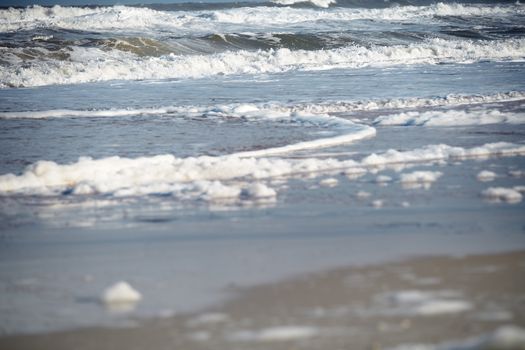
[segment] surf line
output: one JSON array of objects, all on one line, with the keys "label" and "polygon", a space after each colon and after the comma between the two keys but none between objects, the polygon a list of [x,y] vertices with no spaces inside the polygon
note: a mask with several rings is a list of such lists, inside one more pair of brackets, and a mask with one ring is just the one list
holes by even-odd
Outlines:
[{"label": "surf line", "polygon": [[307,115],[299,114],[295,116],[292,116],[292,120],[304,123],[309,123],[317,125],[324,124],[334,127],[339,133],[339,135],[330,137],[300,142],[283,146],[257,150],[239,152],[228,155],[230,157],[244,158],[257,157],[264,157],[277,155],[311,149],[324,148],[331,147],[354,142],[362,139],[374,137],[376,134],[376,129],[367,125],[357,124],[349,120],[325,114],[315,115]]}]

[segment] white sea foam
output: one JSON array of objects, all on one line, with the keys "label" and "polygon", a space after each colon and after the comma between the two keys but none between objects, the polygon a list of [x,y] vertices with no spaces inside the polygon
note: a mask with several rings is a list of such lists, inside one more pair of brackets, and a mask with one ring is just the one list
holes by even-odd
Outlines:
[{"label": "white sea foam", "polygon": [[482,196],[487,199],[491,201],[497,202],[518,203],[522,201],[523,195],[517,190],[513,188],[495,187],[491,187],[481,192]]},{"label": "white sea foam", "polygon": [[430,291],[409,290],[390,293],[379,298],[388,303],[388,307],[384,311],[388,313],[401,314],[409,314],[425,316],[432,316],[436,315],[462,312],[472,309],[472,304],[467,301],[458,298],[458,293],[451,291]]},{"label": "white sea foam", "polygon": [[437,181],[438,178],[442,176],[442,173],[438,171],[417,171],[410,173],[402,174],[400,180],[402,183],[419,182],[433,182]]},{"label": "white sea foam", "polygon": [[377,209],[382,208],[384,205],[384,200],[378,199],[377,200],[373,200],[371,203],[371,206]]},{"label": "white sea foam", "polygon": [[371,195],[371,193],[364,191],[358,191],[356,194],[356,196],[357,198],[362,200],[363,199],[369,198]]},{"label": "white sea foam", "polygon": [[188,326],[192,327],[196,327],[206,325],[221,323],[226,322],[229,318],[230,317],[226,314],[222,313],[205,313],[197,316],[188,321]]},{"label": "white sea foam", "polygon": [[36,112],[10,112],[0,113],[0,119],[25,118],[37,119],[51,117],[76,117],[80,116],[97,117],[121,116],[159,114],[167,114],[177,117],[237,118],[275,120],[285,120],[298,125],[307,125],[333,129],[334,136],[292,144],[284,146],[236,153],[236,157],[253,157],[268,156],[308,149],[328,147],[352,142],[374,136],[375,128],[355,123],[349,120],[324,114],[315,114],[310,112],[298,111],[278,105],[266,104],[259,105],[251,104],[232,104],[207,107],[171,107],[144,109],[105,110],[93,111],[56,110]]},{"label": "white sea foam", "polygon": [[307,125],[333,129],[335,136],[278,147],[253,151],[238,153],[237,156],[247,157],[252,156],[265,156],[307,149],[331,146],[351,142],[375,135],[375,129],[364,125],[357,124],[345,119],[324,114],[318,114],[296,110],[292,107],[269,104],[232,104],[230,105],[218,105],[209,107],[181,106],[142,109],[76,110],[60,110],[17,112],[8,112],[0,113],[0,119],[27,118],[32,119],[70,117],[115,117],[139,115],[156,115],[160,114],[183,118],[201,117],[212,118],[237,118],[287,121],[299,125]]},{"label": "white sea foam", "polygon": [[439,107],[452,106],[471,105],[499,102],[521,101],[525,99],[525,92],[511,91],[513,92],[500,93],[485,95],[461,95],[451,94],[444,97],[426,98],[414,98],[394,99],[355,101],[338,101],[327,104],[308,104],[298,107],[306,111],[320,113],[347,113],[357,111],[365,111],[387,109],[418,108],[427,107]]},{"label": "white sea foam", "polygon": [[331,4],[335,4],[337,2],[334,0],[271,0],[271,2],[276,4],[283,5],[291,5],[299,3],[310,3],[316,6],[323,8],[328,8]]},{"label": "white sea foam", "polygon": [[521,185],[522,186],[514,186],[513,189],[521,193],[525,193],[525,186]]},{"label": "white sea foam", "polygon": [[392,181],[392,177],[385,175],[380,175],[376,177],[375,181],[380,184],[385,184]]},{"label": "white sea foam", "polygon": [[[52,27],[77,30],[98,31],[113,31],[118,30],[171,32],[175,34],[224,33],[237,29],[231,24],[241,24],[249,28],[273,27],[280,26],[285,28],[290,25],[321,21],[335,21],[340,22],[368,19],[394,21],[428,21],[441,16],[458,16],[467,17],[474,16],[493,17],[522,15],[525,11],[522,5],[504,5],[492,6],[437,3],[429,6],[403,6],[380,9],[348,8],[334,8],[327,10],[292,8],[262,7],[247,7],[223,10],[203,11],[157,11],[152,9],[120,6],[92,8],[67,7],[55,6],[48,8],[37,6],[19,9],[10,9],[0,10],[0,32]],[[336,1],[332,0],[301,0],[325,8]],[[275,0],[282,4],[288,4],[299,2],[299,0]]]},{"label": "white sea foam", "polygon": [[[153,194],[169,194],[182,199],[193,199],[214,200],[218,198],[230,197],[243,199],[246,194],[253,196],[273,197],[272,187],[264,181],[277,177],[284,178],[301,177],[305,174],[321,174],[341,170],[357,169],[361,172],[366,169],[376,169],[382,167],[418,164],[434,161],[452,161],[476,157],[525,155],[525,145],[500,142],[467,149],[445,145],[433,145],[409,151],[390,150],[380,154],[372,154],[360,160],[349,159],[345,160],[308,158],[296,159],[257,157],[243,157],[239,154],[217,157],[206,156],[183,158],[178,158],[172,155],[162,155],[132,159],[117,157],[110,157],[97,160],[85,157],[81,158],[75,163],[62,165],[49,161],[40,161],[28,166],[21,175],[9,174],[0,176],[0,195],[20,195],[105,194],[117,196],[129,196]],[[252,188],[254,181],[265,185],[256,189]]]},{"label": "white sea foam", "polygon": [[413,189],[422,188],[429,189],[432,183],[436,181],[440,177],[444,174],[438,171],[414,171],[416,172],[401,174],[400,179],[401,185],[402,183],[403,188],[409,189]]},{"label": "white sea foam", "polygon": [[506,325],[498,328],[491,333],[459,341],[450,341],[435,345],[433,344],[405,344],[397,346],[393,348],[389,348],[389,350],[486,350],[490,349],[507,350],[516,350],[525,348],[525,330],[519,327],[511,325]]},{"label": "white sea foam", "polygon": [[[341,135],[337,136],[296,143],[284,146],[252,151],[239,152],[234,155],[238,157],[255,157],[270,156],[293,152],[301,150],[329,147],[352,142],[363,139],[375,136],[376,132],[374,128],[365,126],[363,125],[355,124],[347,120],[342,119],[344,126],[340,127]],[[333,118],[337,120],[341,118]]]},{"label": "white sea foam", "polygon": [[384,126],[388,125],[411,126],[455,126],[478,125],[496,124],[500,123],[515,124],[525,124],[525,113],[521,113],[503,112],[497,109],[492,108],[489,110],[484,109],[472,110],[466,110],[426,111],[422,112],[418,111],[413,111],[379,117],[374,120],[373,124]]},{"label": "white sea foam", "polygon": [[525,177],[525,170],[510,170],[509,173],[510,176],[517,178]]},{"label": "white sea foam", "polygon": [[142,115],[152,115],[173,113],[176,108],[168,107],[166,108],[129,109],[117,109],[95,110],[74,110],[62,109],[39,111],[4,112],[0,112],[0,119],[33,119],[56,118],[79,117],[89,117],[93,118],[102,117],[118,117]]},{"label": "white sea foam", "polygon": [[109,287],[102,293],[101,299],[104,303],[109,304],[113,304],[136,303],[142,299],[142,295],[136,290],[132,287],[126,282],[120,281]]},{"label": "white sea foam", "polygon": [[0,87],[22,87],[58,84],[69,84],[111,80],[162,79],[190,79],[223,74],[244,74],[281,73],[293,70],[322,70],[340,68],[381,67],[401,65],[451,63],[468,63],[482,60],[507,61],[523,60],[525,56],[525,39],[511,39],[495,41],[483,41],[430,39],[424,42],[407,45],[365,47],[361,46],[349,46],[335,49],[314,51],[281,49],[262,51],[238,51],[207,55],[182,56],[173,54],[157,57],[139,57],[131,53],[117,50],[106,51],[98,48],[74,47],[70,53],[70,59],[58,61],[51,59],[23,62],[11,51],[22,50],[18,48],[0,48],[0,54],[11,64],[0,66]]},{"label": "white sea foam", "polygon": [[484,171],[479,172],[476,177],[477,177],[478,181],[485,182],[489,182],[494,180],[497,176],[497,174],[491,171],[486,170],[482,170]]},{"label": "white sea foam", "polygon": [[[499,328],[494,332],[480,341],[480,345],[484,345],[484,348],[503,349],[514,349],[525,348],[525,330],[521,328],[514,326],[504,326]],[[478,346],[478,348],[483,348],[482,346]]]},{"label": "white sea foam", "polygon": [[333,187],[337,186],[339,182],[337,179],[333,178],[325,178],[319,182],[320,185],[326,187]]},{"label": "white sea foam", "polygon": [[232,341],[255,342],[264,342],[287,341],[308,338],[315,336],[319,334],[319,329],[315,327],[305,326],[282,326],[278,327],[267,328],[255,331],[247,330],[236,331],[229,335],[228,339]]},{"label": "white sea foam", "polygon": [[[336,113],[348,114],[361,111],[372,111],[384,109],[425,108],[483,104],[499,102],[525,101],[525,92],[516,91],[486,95],[448,95],[444,97],[424,98],[409,98],[359,101],[332,101],[314,104],[310,103],[296,103],[291,105],[274,103],[242,104],[228,104],[205,106],[166,106],[143,108],[77,110],[62,109],[35,111],[0,112],[0,119],[31,119],[81,117],[116,117],[146,115],[168,115],[176,117],[236,118],[293,118],[294,122],[301,122],[301,116],[310,115],[307,122],[311,125],[314,121],[314,116]],[[321,117],[317,121],[329,122]]]}]

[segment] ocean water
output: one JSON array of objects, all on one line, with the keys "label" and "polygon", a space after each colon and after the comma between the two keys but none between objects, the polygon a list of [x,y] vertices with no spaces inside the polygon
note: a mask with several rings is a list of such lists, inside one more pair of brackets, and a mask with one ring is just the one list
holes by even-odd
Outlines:
[{"label": "ocean water", "polygon": [[[272,2],[188,3],[130,6],[36,6],[0,9],[0,295],[0,331],[6,333],[41,331],[115,322],[94,300],[103,286],[125,277],[150,290],[136,314],[150,316],[167,309],[182,310],[208,302],[207,292],[216,293],[230,281],[256,282],[289,273],[349,262],[340,240],[350,236],[354,246],[366,246],[366,254],[356,254],[354,261],[440,252],[524,248],[525,108],[525,6],[515,1],[435,2],[431,1],[277,0]],[[464,233],[459,249],[455,242],[403,245],[389,253],[374,251],[366,238],[357,239],[351,235],[371,232],[377,240],[398,241],[393,234]],[[333,237],[328,257],[307,262],[317,247],[310,239]],[[297,261],[286,257],[292,245],[278,239],[298,239]],[[205,248],[191,256],[181,242],[201,242]],[[482,169],[495,173],[490,183],[476,179]],[[195,282],[191,270],[197,264],[206,281]],[[269,249],[276,262],[269,265],[259,250]],[[240,270],[238,263],[255,257],[259,262]],[[236,247],[239,260],[233,259],[228,244]],[[259,245],[246,245],[245,238],[258,239]],[[170,280],[169,265],[180,273]],[[207,273],[201,264],[216,265]],[[502,229],[508,236],[496,238]]]}]

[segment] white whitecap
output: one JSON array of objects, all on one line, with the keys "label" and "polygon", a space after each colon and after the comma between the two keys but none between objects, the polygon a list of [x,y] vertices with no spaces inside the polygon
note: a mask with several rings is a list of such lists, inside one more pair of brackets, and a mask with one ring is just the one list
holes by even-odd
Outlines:
[{"label": "white whitecap", "polygon": [[0,87],[27,87],[60,84],[73,84],[113,80],[192,79],[220,75],[256,75],[268,73],[281,73],[289,71],[310,71],[343,68],[382,67],[402,65],[452,63],[469,63],[482,60],[503,61],[514,61],[523,60],[525,49],[525,39],[513,39],[485,41],[430,39],[424,42],[407,45],[381,46],[368,47],[353,45],[340,48],[314,51],[281,49],[261,51],[231,51],[209,55],[177,55],[173,54],[157,57],[139,57],[131,53],[117,50],[108,51],[91,47],[73,47],[68,60],[57,61],[53,59],[39,60],[28,62],[23,61],[13,52],[21,48],[2,48],[2,54],[11,64],[0,66]]},{"label": "white whitecap", "polygon": [[471,110],[423,111],[425,112],[415,111],[405,112],[397,114],[381,116],[375,119],[373,123],[375,125],[387,126],[391,125],[396,126],[460,126],[477,125],[500,124],[525,124],[525,113],[503,112],[497,109],[492,108],[490,109]]}]

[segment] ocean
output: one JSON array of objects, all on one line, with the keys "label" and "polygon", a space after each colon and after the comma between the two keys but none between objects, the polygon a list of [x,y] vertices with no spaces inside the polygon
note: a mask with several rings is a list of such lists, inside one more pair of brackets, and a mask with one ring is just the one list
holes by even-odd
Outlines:
[{"label": "ocean", "polygon": [[[369,263],[422,255],[475,253],[524,249],[525,135],[525,6],[518,1],[489,1],[277,0],[269,2],[230,2],[95,6],[32,6],[0,9],[0,334],[52,331],[96,325],[127,325],[132,320],[198,309],[225,297],[228,285],[250,285],[341,265]],[[144,300],[129,312],[111,312],[97,301],[102,289],[119,280],[129,280],[144,293]]]}]

